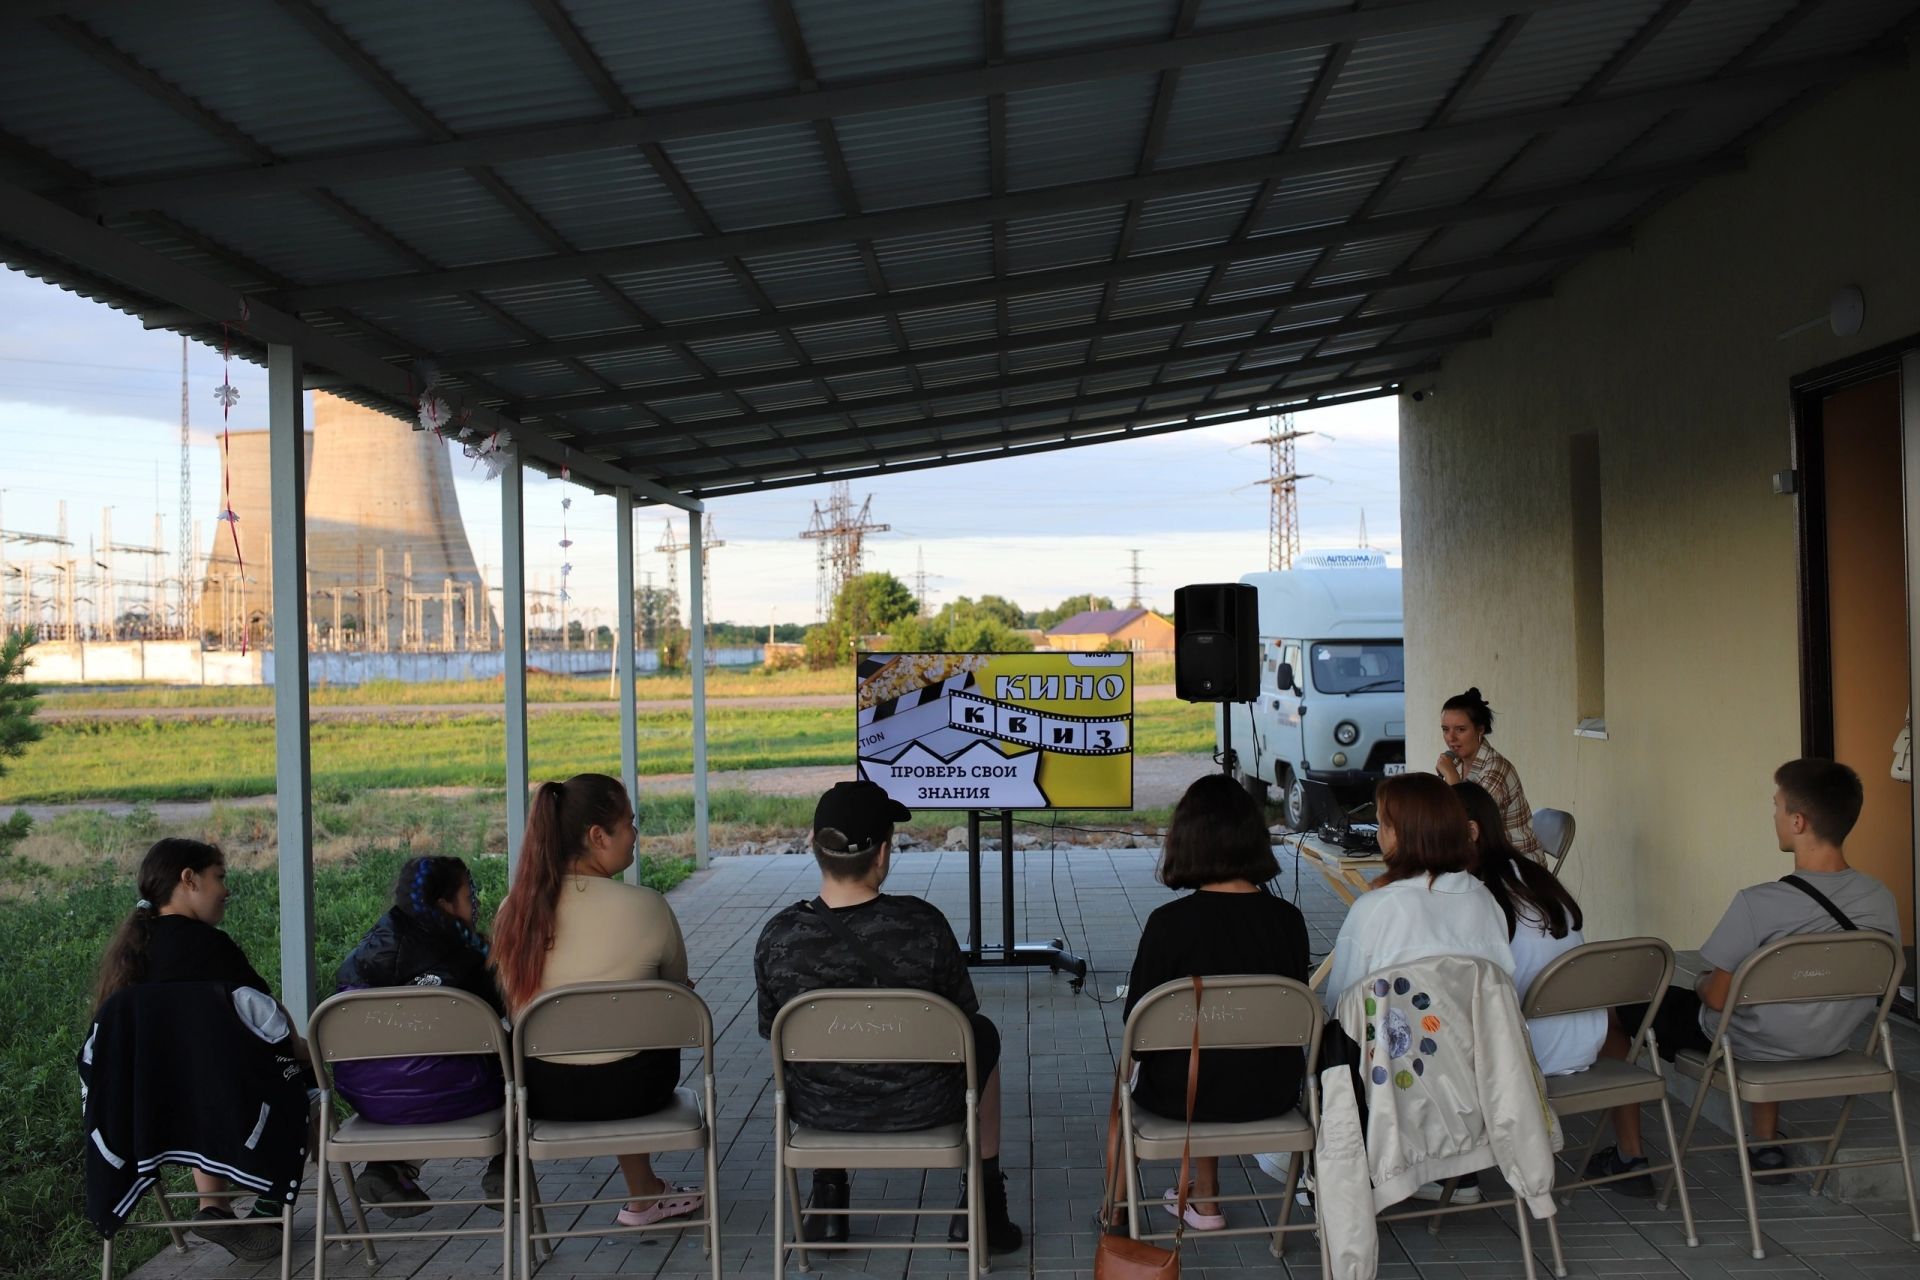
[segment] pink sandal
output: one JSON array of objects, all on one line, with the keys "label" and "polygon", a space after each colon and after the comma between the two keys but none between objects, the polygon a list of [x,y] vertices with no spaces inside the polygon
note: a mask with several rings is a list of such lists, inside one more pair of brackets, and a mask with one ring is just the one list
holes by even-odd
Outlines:
[{"label": "pink sandal", "polygon": [[652,1200],[638,1211],[624,1205],[617,1213],[618,1224],[627,1227],[647,1226],[664,1220],[685,1216],[698,1211],[704,1202],[701,1194],[687,1191],[670,1183],[665,1183],[660,1198]]},{"label": "pink sandal", "polygon": [[[1201,1214],[1190,1197],[1185,1212],[1185,1221],[1189,1229],[1200,1232],[1217,1231],[1224,1229],[1227,1224],[1224,1214]],[[1175,1214],[1178,1207],[1178,1198],[1177,1189],[1168,1189],[1163,1196],[1163,1207],[1171,1214]]]}]

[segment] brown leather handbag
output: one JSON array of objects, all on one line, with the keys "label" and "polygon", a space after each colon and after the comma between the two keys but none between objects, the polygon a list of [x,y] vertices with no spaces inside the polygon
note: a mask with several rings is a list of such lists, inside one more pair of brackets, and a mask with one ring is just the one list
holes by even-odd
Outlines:
[{"label": "brown leather handbag", "polygon": [[1194,1020],[1187,1075],[1186,1130],[1176,1186],[1176,1232],[1171,1250],[1115,1232],[1117,1212],[1122,1195],[1120,1178],[1133,1176],[1131,1171],[1121,1168],[1120,1113],[1120,1090],[1124,1086],[1117,1069],[1109,1116],[1102,1213],[1103,1231],[1097,1247],[1093,1268],[1095,1280],[1178,1280],[1181,1272],[1179,1251],[1186,1227],[1185,1211],[1188,1203],[1191,1131],[1196,1100],[1199,1063],[1202,978],[1193,976]]}]

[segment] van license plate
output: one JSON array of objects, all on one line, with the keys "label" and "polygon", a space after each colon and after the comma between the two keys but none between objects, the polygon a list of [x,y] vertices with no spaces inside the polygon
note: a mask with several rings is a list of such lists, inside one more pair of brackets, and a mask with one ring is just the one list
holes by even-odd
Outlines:
[{"label": "van license plate", "polygon": [[1384,776],[1394,776],[1406,773],[1406,766],[1404,762],[1390,762],[1383,765],[1383,772]]}]

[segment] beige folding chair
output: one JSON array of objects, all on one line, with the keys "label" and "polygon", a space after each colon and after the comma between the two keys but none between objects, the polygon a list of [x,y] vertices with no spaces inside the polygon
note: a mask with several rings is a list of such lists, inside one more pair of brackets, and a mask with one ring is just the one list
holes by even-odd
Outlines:
[{"label": "beige folding chair", "polygon": [[[1817,1172],[1810,1193],[1819,1195],[1832,1168],[1899,1164],[1903,1175],[1913,1240],[1920,1244],[1920,1217],[1910,1156],[1902,1139],[1906,1131],[1897,1071],[1886,1021],[1905,966],[1899,942],[1884,933],[1862,931],[1793,935],[1765,946],[1746,959],[1733,976],[1710,1053],[1680,1052],[1675,1065],[1682,1073],[1701,1082],[1679,1145],[1682,1152],[1737,1149],[1750,1230],[1752,1257],[1764,1258],[1749,1147],[1778,1139],[1749,1139],[1742,1104],[1845,1097],[1834,1130],[1805,1140],[1828,1143],[1821,1162],[1767,1171],[1782,1174]],[[1740,1060],[1730,1052],[1728,1033],[1735,1010],[1769,1004],[1858,999],[1877,999],[1863,1051],[1847,1050],[1817,1059],[1777,1061]],[[1834,1159],[1858,1095],[1888,1094],[1892,1105],[1895,1154],[1840,1162]],[[1729,1094],[1735,1142],[1695,1147],[1691,1142],[1710,1088]]]},{"label": "beige folding chair", "polygon": [[[176,1252],[188,1252],[183,1229],[216,1231],[223,1228],[277,1223],[282,1233],[279,1280],[290,1280],[293,1230],[293,1204],[284,1204],[278,1218],[237,1217],[231,1220],[189,1222],[174,1218],[168,1205],[169,1200],[191,1200],[197,1203],[204,1195],[198,1191],[166,1191],[160,1176],[161,1170],[156,1168],[151,1188],[161,1218],[157,1221],[125,1221],[118,1230],[161,1229],[169,1231]],[[113,1250],[116,1233],[103,1239],[101,1271],[102,1280],[111,1280],[113,1268]],[[229,1199],[255,1194],[251,1189],[242,1188],[221,1192],[204,1193],[209,1197]],[[340,1223],[340,1210],[329,1194],[327,1201],[336,1223]],[[138,1199],[129,1211],[129,1219],[138,1206]]]},{"label": "beige folding chair", "polygon": [[1557,809],[1541,809],[1533,812],[1531,820],[1535,836],[1553,873],[1557,876],[1569,853],[1576,833],[1576,823],[1573,814]]},{"label": "beige folding chair", "polygon": [[[1310,1066],[1317,1060],[1324,1019],[1319,998],[1299,981],[1271,975],[1227,975],[1205,978],[1200,1007],[1201,1051],[1299,1048]],[[1278,1200],[1280,1207],[1275,1226],[1228,1227],[1207,1236],[1270,1235],[1273,1255],[1282,1255],[1289,1232],[1316,1231],[1314,1223],[1289,1224],[1303,1158],[1313,1151],[1319,1116],[1316,1076],[1308,1069],[1305,1079],[1304,1116],[1299,1106],[1273,1118],[1247,1122],[1195,1122],[1191,1129],[1191,1151],[1194,1156],[1244,1156],[1272,1152],[1291,1153],[1283,1192],[1216,1196],[1219,1204]],[[1190,1054],[1195,1016],[1192,980],[1179,978],[1154,988],[1142,997],[1127,1019],[1118,1069],[1122,1081],[1131,1077],[1137,1055],[1148,1051]],[[1129,1234],[1140,1241],[1173,1239],[1175,1231],[1150,1232],[1142,1230],[1140,1160],[1179,1160],[1187,1134],[1185,1117],[1165,1117],[1137,1109],[1128,1088],[1120,1089],[1122,1150]],[[1206,1087],[1204,1065],[1199,1088]]]},{"label": "beige folding chair", "polygon": [[[925,992],[895,989],[823,989],[793,999],[776,1014],[769,1036],[774,1068],[776,1177],[773,1223],[775,1280],[784,1278],[788,1251],[796,1252],[800,1270],[806,1271],[808,1250],[965,1250],[970,1275],[986,1271],[978,1129],[978,1081],[972,1025],[966,1014],[944,998]],[[801,1204],[797,1170],[820,1168],[871,1169],[962,1169],[966,1178],[967,1243],[958,1245],[941,1238],[931,1241],[805,1242],[801,1236]],[[790,1122],[786,1092],[788,1066],[798,1063],[947,1063],[964,1069],[964,1120],[918,1131],[894,1132],[825,1130]],[[845,1210],[810,1210],[818,1214],[890,1216],[950,1216],[952,1208],[849,1208]],[[786,1238],[785,1196],[791,1196],[794,1239]]]},{"label": "beige folding chair", "polygon": [[[319,1187],[331,1193],[329,1164],[340,1166],[358,1230],[330,1233],[316,1211],[314,1278],[324,1280],[328,1244],[360,1241],[368,1268],[378,1266],[376,1239],[499,1236],[504,1274],[510,1273],[513,1241],[513,1170],[508,1160],[502,1197],[406,1202],[410,1205],[432,1207],[479,1205],[497,1207],[503,1217],[499,1227],[370,1230],[351,1167],[353,1161],[412,1161],[493,1156],[505,1153],[510,1143],[512,1103],[506,1036],[499,1017],[480,997],[447,986],[367,989],[342,993],[325,1001],[311,1016],[307,1036],[314,1073],[322,1088],[317,1160]],[[358,1115],[339,1122],[332,1107],[331,1067],[340,1062],[458,1055],[493,1056],[502,1070],[501,1106],[462,1120],[413,1125],[376,1124]]]},{"label": "beige folding chair", "polygon": [[[716,1109],[712,1023],[709,1007],[690,988],[664,979],[577,985],[552,989],[531,1003],[519,1017],[513,1036],[513,1066],[520,1093],[516,1113],[521,1180],[521,1276],[532,1275],[536,1243],[552,1254],[552,1240],[699,1229],[714,1280],[720,1280],[718,1177],[714,1124]],[[610,1225],[547,1230],[543,1210],[625,1204],[630,1195],[541,1202],[535,1168],[536,1162],[703,1150],[704,1156],[703,1213],[697,1217],[678,1217],[642,1226]],[[532,1118],[525,1083],[527,1058],[566,1060],[571,1055],[691,1049],[701,1053],[702,1092],[678,1087],[669,1106],[644,1116],[604,1121],[560,1121]]]},{"label": "beige folding chair", "polygon": [[[1601,1112],[1602,1118],[1575,1165],[1576,1179],[1554,1188],[1564,1199],[1567,1192],[1637,1176],[1670,1171],[1679,1191],[1688,1246],[1698,1245],[1660,1057],[1651,1026],[1675,972],[1672,948],[1657,938],[1641,937],[1584,944],[1557,957],[1535,979],[1521,1002],[1522,1015],[1529,1020],[1639,1004],[1647,1005],[1647,1012],[1633,1032],[1626,1060],[1602,1058],[1581,1072],[1544,1077],[1549,1103],[1560,1117]],[[1585,1179],[1584,1169],[1607,1126],[1605,1114],[1618,1105],[1638,1105],[1648,1102],[1658,1103],[1670,1159],[1632,1173]],[[1560,1258],[1556,1218],[1547,1220],[1556,1260]],[[1556,1275],[1565,1276],[1564,1267],[1556,1261]],[[1644,1051],[1649,1065],[1637,1065]]]}]

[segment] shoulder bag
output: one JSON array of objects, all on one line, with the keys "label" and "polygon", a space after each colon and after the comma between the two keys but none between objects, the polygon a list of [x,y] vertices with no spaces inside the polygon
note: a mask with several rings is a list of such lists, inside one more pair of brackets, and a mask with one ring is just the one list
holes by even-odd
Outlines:
[{"label": "shoulder bag", "polygon": [[1185,1210],[1188,1203],[1191,1131],[1196,1100],[1199,1067],[1202,979],[1197,975],[1193,976],[1194,1024],[1188,1064],[1186,1100],[1186,1130],[1176,1186],[1176,1228],[1173,1248],[1167,1249],[1114,1232],[1124,1178],[1132,1178],[1132,1171],[1123,1168],[1120,1122],[1120,1090],[1124,1085],[1117,1068],[1109,1116],[1101,1223],[1103,1227],[1094,1262],[1094,1280],[1178,1280],[1181,1273],[1179,1251],[1186,1227]]},{"label": "shoulder bag", "polygon": [[1842,930],[1847,932],[1858,931],[1859,927],[1848,917],[1822,892],[1796,874],[1790,874],[1781,878],[1781,882],[1793,886],[1811,898],[1829,914],[1840,926]]}]

